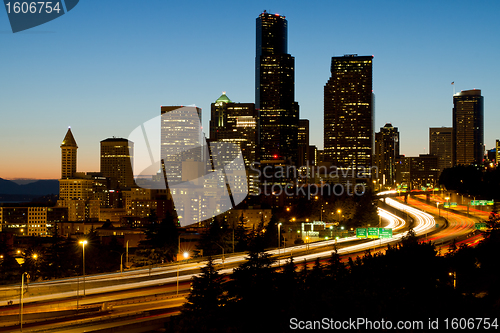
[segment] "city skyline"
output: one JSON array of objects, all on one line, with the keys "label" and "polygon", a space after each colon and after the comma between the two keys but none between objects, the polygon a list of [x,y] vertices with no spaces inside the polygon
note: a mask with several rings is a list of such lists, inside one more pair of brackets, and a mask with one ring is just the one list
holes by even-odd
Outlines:
[{"label": "city skyline", "polygon": [[[500,24],[495,17],[500,5],[491,1],[471,7],[462,2],[436,4],[429,1],[407,4],[386,1],[375,4],[364,2],[356,9],[357,16],[347,15],[354,5],[321,3],[306,9],[296,3],[288,4],[256,2],[251,4],[199,3],[193,8],[184,4],[164,4],[156,0],[137,14],[134,1],[121,1],[118,9],[113,2],[100,4],[100,12],[89,3],[82,3],[64,17],[26,32],[11,34],[5,11],[0,11],[0,42],[5,46],[3,54],[0,107],[2,111],[0,177],[6,179],[21,178],[58,179],[61,171],[59,146],[69,125],[79,144],[77,170],[84,172],[99,171],[99,141],[113,136],[126,138],[136,126],[157,115],[160,105],[195,105],[202,108],[204,130],[207,137],[211,103],[225,90],[234,102],[254,103],[255,67],[255,18],[265,10],[285,16],[288,22],[288,51],[295,59],[295,99],[300,105],[300,119],[310,119],[310,144],[323,148],[323,85],[328,80],[331,57],[350,53],[374,55],[373,86],[375,97],[375,129],[389,122],[400,130],[401,155],[412,156],[428,152],[429,127],[448,127],[452,125],[453,90],[481,89],[484,100],[486,150],[493,148],[499,135],[495,132],[500,116],[495,110],[500,101],[494,92],[499,89],[494,64],[477,61],[484,54],[493,54],[499,50],[491,33],[498,30]],[[190,13],[166,20],[162,19],[164,12]],[[469,48],[456,51],[462,38],[468,41]],[[216,16],[222,5],[227,12],[223,17]]]}]

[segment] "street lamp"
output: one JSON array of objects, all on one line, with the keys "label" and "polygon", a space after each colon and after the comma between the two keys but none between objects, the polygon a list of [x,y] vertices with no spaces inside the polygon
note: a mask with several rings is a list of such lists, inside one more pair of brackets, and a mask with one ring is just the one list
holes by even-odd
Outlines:
[{"label": "street lamp", "polygon": [[450,209],[449,203],[450,197],[446,197],[445,199],[447,200],[448,206],[447,215],[447,219],[448,221],[449,213],[449,207]]},{"label": "street lamp", "polygon": [[24,286],[24,275],[26,274],[27,279],[29,279],[29,274],[26,272],[25,271],[22,275],[22,281],[20,295],[20,330],[22,333],[23,317],[23,304]]},{"label": "street lamp", "polygon": [[85,297],[85,245],[88,243],[87,240],[83,240],[79,241],[79,244],[82,245],[83,261],[83,294]]},{"label": "street lamp", "polygon": [[224,255],[225,251],[224,253],[224,247],[223,247],[217,243],[214,244],[218,245],[222,250],[222,263],[224,266],[224,259],[225,261]]},{"label": "street lamp", "polygon": [[440,210],[439,206],[441,203],[440,202],[436,202],[436,205],[438,210],[439,218],[440,216]]},{"label": "street lamp", "polygon": [[338,220],[340,224],[340,215],[341,211],[339,208],[337,211],[338,215]]},{"label": "street lamp", "polygon": [[280,228],[282,223],[278,223],[278,251],[278,266],[280,266],[280,244],[281,240],[280,235]]},{"label": "street lamp", "polygon": [[[177,273],[177,296],[179,292],[179,273],[180,261],[178,261],[178,263],[177,268],[178,266]],[[186,250],[183,254],[183,255],[186,260],[189,256],[189,254]]]}]

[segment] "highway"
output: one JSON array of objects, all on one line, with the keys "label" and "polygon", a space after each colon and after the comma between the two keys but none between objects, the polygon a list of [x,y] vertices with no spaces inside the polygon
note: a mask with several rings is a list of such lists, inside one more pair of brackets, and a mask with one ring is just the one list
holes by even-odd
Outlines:
[{"label": "highway", "polygon": [[[201,260],[158,267],[132,270],[121,273],[114,273],[86,276],[86,296],[82,297],[82,277],[32,283],[29,286],[29,292],[24,299],[26,313],[60,310],[76,310],[77,290],[79,289],[78,303],[80,308],[102,306],[111,306],[114,315],[119,313],[123,315],[143,318],[137,314],[162,308],[171,308],[170,313],[175,313],[184,301],[185,293],[189,291],[191,278],[199,273],[199,267],[206,265],[206,260]],[[394,233],[391,239],[362,240],[352,237],[317,242],[267,251],[278,260],[275,265],[283,264],[287,258],[293,256],[295,263],[330,257],[335,245],[341,256],[353,255],[371,249],[375,249],[399,242],[406,233],[402,231],[408,227],[405,220],[383,209],[378,209],[383,222],[382,226],[392,228]],[[471,221],[464,222],[463,216],[458,217],[451,213],[448,227],[436,230],[436,222],[433,216],[423,210],[433,213],[433,207],[412,199],[410,203],[421,209],[411,207],[391,198],[386,198],[385,202],[396,209],[407,213],[414,221],[414,231],[419,237],[432,233],[430,240],[448,240],[454,236],[467,234],[474,225]],[[0,317],[17,315],[19,308],[19,285],[0,288],[0,292],[13,291],[16,296],[5,296],[0,298],[0,306],[5,305],[7,300],[13,301],[13,305],[0,307]],[[230,274],[234,268],[246,259],[246,253],[241,253],[221,258],[216,259],[216,264],[220,265],[222,274]]]}]

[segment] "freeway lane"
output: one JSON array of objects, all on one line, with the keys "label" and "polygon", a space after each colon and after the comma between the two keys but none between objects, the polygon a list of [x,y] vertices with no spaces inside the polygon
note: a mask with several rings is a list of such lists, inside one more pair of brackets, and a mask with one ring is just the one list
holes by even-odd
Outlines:
[{"label": "freeway lane", "polygon": [[[468,238],[475,230],[475,223],[478,219],[475,217],[468,217],[461,214],[454,213],[453,211],[447,211],[443,210],[439,211],[435,204],[428,204],[409,197],[407,202],[413,206],[435,215],[439,214],[448,221],[448,227],[439,231],[427,239],[438,245],[450,242],[454,239],[461,240]],[[482,234],[475,235],[476,239],[470,243],[477,243],[477,239],[482,239]]]}]

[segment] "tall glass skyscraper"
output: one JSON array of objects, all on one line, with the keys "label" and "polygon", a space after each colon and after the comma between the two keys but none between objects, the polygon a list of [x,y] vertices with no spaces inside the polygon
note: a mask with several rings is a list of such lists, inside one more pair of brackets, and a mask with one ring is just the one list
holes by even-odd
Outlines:
[{"label": "tall glass skyscraper", "polygon": [[484,106],[483,97],[479,89],[461,91],[453,96],[453,101],[454,105],[453,110],[453,141],[454,165],[482,164],[484,156]]},{"label": "tall glass skyscraper", "polygon": [[271,14],[264,11],[256,20],[256,88],[255,105],[259,112],[259,132],[260,160],[285,160],[290,159],[293,163],[297,163],[299,111],[298,105],[294,100],[294,57],[287,53],[287,21],[284,16],[277,14]]},{"label": "tall glass skyscraper", "polygon": [[331,71],[331,76],[324,88],[324,149],[325,161],[330,162],[335,166],[341,168],[370,168],[372,164],[374,141],[374,106],[372,88],[372,62],[373,56],[361,56],[355,55],[332,56]]}]

